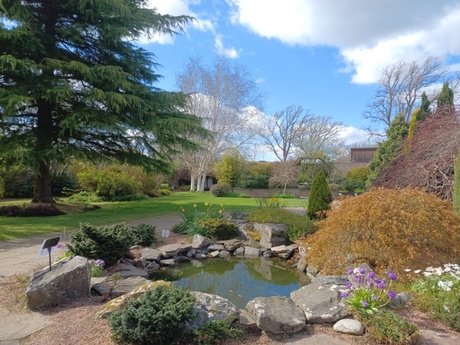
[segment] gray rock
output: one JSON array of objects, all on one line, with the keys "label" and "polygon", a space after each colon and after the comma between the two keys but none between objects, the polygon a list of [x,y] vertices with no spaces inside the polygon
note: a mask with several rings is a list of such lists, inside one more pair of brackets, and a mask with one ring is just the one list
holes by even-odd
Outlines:
[{"label": "gray rock", "polygon": [[192,248],[195,249],[200,249],[204,247],[206,247],[211,244],[211,241],[207,238],[201,235],[197,234],[195,234],[192,239]]},{"label": "gray rock", "polygon": [[246,246],[244,249],[244,256],[247,257],[259,257],[260,255],[260,249],[252,247],[250,247]]},{"label": "gray rock", "polygon": [[177,256],[173,258],[174,262],[189,262],[191,259],[186,256],[180,255],[178,256]]},{"label": "gray rock", "polygon": [[145,269],[148,274],[149,274],[159,269],[160,269],[161,265],[156,262],[152,262],[146,266]]},{"label": "gray rock", "polygon": [[57,305],[70,302],[75,299],[88,296],[90,294],[91,276],[91,266],[86,258],[79,256],[69,258],[59,261],[53,265],[50,272],[48,267],[36,272],[32,275],[30,284],[26,292],[27,302],[28,308],[33,309],[48,306]]},{"label": "gray rock", "polygon": [[196,259],[200,260],[201,259],[206,259],[208,256],[206,254],[200,253],[196,253],[195,258]]},{"label": "gray rock", "polygon": [[297,270],[299,270],[301,272],[305,272],[307,267],[307,258],[305,257],[301,257],[297,263]]},{"label": "gray rock", "polygon": [[170,244],[158,248],[157,250],[159,251],[164,258],[168,259],[181,254],[186,253],[190,248],[191,250],[191,245],[189,244]]},{"label": "gray rock", "polygon": [[245,248],[243,247],[239,247],[241,248],[238,248],[232,253],[236,256],[244,256],[245,250]]},{"label": "gray rock", "polygon": [[221,244],[224,246],[224,249],[230,252],[234,252],[237,248],[239,248],[243,245],[242,241],[241,241],[237,239],[230,239],[232,240],[220,241],[216,243]]},{"label": "gray rock", "polygon": [[249,329],[254,329],[254,330],[258,329],[256,321],[253,319],[245,309],[241,309],[238,311],[239,315],[239,326],[240,328]]},{"label": "gray rock", "polygon": [[132,277],[135,276],[148,277],[148,273],[143,269],[138,268],[132,265],[124,263],[120,263],[116,265],[111,269],[112,274],[113,273],[119,273],[122,278]]},{"label": "gray rock", "polygon": [[272,247],[271,250],[275,256],[277,256],[284,259],[287,259],[291,257],[293,253],[298,247],[298,245],[296,244],[292,244],[288,246],[284,245],[283,245],[275,247]]},{"label": "gray rock", "polygon": [[225,249],[224,245],[220,244],[211,244],[208,248],[208,249],[210,252],[215,251],[220,251]]},{"label": "gray rock", "polygon": [[263,257],[266,258],[271,258],[275,256],[272,251],[271,249],[267,249],[263,251]]},{"label": "gray rock", "polygon": [[210,258],[214,258],[218,257],[220,252],[218,251],[213,251],[209,253],[208,256]]},{"label": "gray rock", "polygon": [[164,259],[166,260],[161,260],[160,263],[162,266],[174,266],[176,263],[174,259]]},{"label": "gray rock", "polygon": [[230,257],[231,255],[231,253],[230,252],[226,250],[221,250],[223,251],[220,251],[218,256],[221,258],[223,258]]},{"label": "gray rock", "polygon": [[334,324],[333,329],[338,332],[347,334],[356,335],[363,335],[364,333],[364,328],[362,324],[362,323],[357,320],[351,319],[341,319]]},{"label": "gray rock", "polygon": [[447,345],[456,345],[460,344],[460,336],[450,333],[445,332],[441,330],[437,331],[423,329],[419,331],[420,335],[417,344],[422,345],[434,345],[438,344]]},{"label": "gray rock", "polygon": [[296,305],[304,311],[308,322],[313,323],[326,323],[335,322],[349,315],[348,308],[341,300],[341,291],[345,290],[344,286],[340,285],[325,283],[318,279],[298,290],[291,292],[290,296]]},{"label": "gray rock", "polygon": [[398,308],[406,304],[415,298],[414,297],[414,296],[408,292],[402,292],[398,294],[397,294],[396,298],[390,302],[389,307],[392,308]]},{"label": "gray rock", "polygon": [[338,285],[343,286],[347,284],[349,280],[347,276],[316,276],[314,280],[314,282],[321,283],[319,284]]},{"label": "gray rock", "polygon": [[261,236],[260,241],[260,245],[269,248],[287,244],[290,242],[286,238],[285,234],[289,228],[284,224],[268,224],[254,223],[254,230],[259,231]]},{"label": "gray rock", "polygon": [[228,300],[219,296],[196,291],[192,291],[192,293],[195,297],[195,301],[193,309],[197,316],[187,328],[192,329],[202,326],[207,322],[223,321],[229,324],[233,324],[238,318],[238,314],[236,306]]},{"label": "gray rock", "polygon": [[131,291],[136,288],[145,284],[148,284],[150,281],[142,277],[129,277],[125,279],[116,280],[118,281],[113,282],[113,286],[109,294],[108,294],[110,298],[115,298],[125,294]]},{"label": "gray rock", "polygon": [[191,261],[190,261],[193,266],[196,267],[202,267],[203,265],[200,261],[192,259]]},{"label": "gray rock", "polygon": [[192,248],[192,249],[189,250],[186,255],[187,257],[192,259],[193,258],[194,258],[197,252],[197,250]]},{"label": "gray rock", "polygon": [[150,261],[159,261],[161,258],[161,253],[159,250],[153,249],[146,247],[147,248],[143,248],[141,252],[142,257],[140,258]]},{"label": "gray rock", "polygon": [[238,224],[238,228],[240,235],[241,238],[245,240],[252,240],[252,239],[247,233],[248,229],[249,231],[253,231],[254,229],[254,223],[246,222],[244,223]]},{"label": "gray rock", "polygon": [[281,333],[295,333],[300,331],[306,327],[306,318],[304,312],[293,303],[289,298],[276,296],[267,298],[263,297],[258,297],[248,302],[245,308],[251,318],[255,320],[258,328],[264,331],[278,334]]}]

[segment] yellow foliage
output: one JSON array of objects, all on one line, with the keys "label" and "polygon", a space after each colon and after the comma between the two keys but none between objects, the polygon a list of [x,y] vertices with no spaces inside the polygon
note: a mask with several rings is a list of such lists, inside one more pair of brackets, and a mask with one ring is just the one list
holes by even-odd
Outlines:
[{"label": "yellow foliage", "polygon": [[383,273],[389,269],[403,276],[405,268],[422,269],[429,266],[437,266],[460,259],[460,217],[453,212],[452,205],[436,197],[421,190],[410,188],[396,190],[381,188],[375,188],[359,196],[342,199],[338,208],[330,212],[328,218],[318,223],[319,230],[314,234],[306,238],[303,244],[308,250],[308,262],[322,274],[343,274],[347,268],[352,268],[362,263],[368,263],[376,272]]}]

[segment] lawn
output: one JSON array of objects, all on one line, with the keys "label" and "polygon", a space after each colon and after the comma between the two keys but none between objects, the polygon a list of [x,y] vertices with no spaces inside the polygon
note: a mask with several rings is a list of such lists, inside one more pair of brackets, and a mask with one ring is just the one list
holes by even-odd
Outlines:
[{"label": "lawn", "polygon": [[[213,204],[222,204],[225,211],[238,210],[244,212],[248,212],[257,209],[257,204],[256,199],[250,198],[218,198],[209,193],[200,193],[178,192],[167,196],[140,201],[122,202],[99,203],[100,209],[79,214],[70,214],[52,217],[20,217],[10,218],[0,217],[0,241],[32,236],[50,233],[76,229],[82,221],[96,225],[116,223],[131,220],[135,220],[148,218],[170,214],[175,214],[180,213],[180,207],[183,206],[208,203]],[[306,207],[308,201],[304,199],[282,199],[287,202],[287,207]],[[0,206],[7,204],[6,202],[0,202]],[[15,203],[24,203],[24,200]]]}]

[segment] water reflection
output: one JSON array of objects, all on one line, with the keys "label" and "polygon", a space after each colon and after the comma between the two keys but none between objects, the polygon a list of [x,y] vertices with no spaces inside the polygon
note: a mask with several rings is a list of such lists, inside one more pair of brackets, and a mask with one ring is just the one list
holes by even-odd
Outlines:
[{"label": "water reflection", "polygon": [[283,296],[289,297],[290,292],[299,288],[309,282],[298,271],[287,266],[284,260],[274,259],[239,259],[232,258],[228,259],[211,259],[200,261],[201,267],[195,263],[181,263],[172,268],[165,268],[155,272],[151,277],[155,280],[162,279],[170,281],[175,281],[176,285],[181,286],[189,290],[198,291],[219,295],[230,300],[239,308],[244,308],[247,302],[256,297]]}]

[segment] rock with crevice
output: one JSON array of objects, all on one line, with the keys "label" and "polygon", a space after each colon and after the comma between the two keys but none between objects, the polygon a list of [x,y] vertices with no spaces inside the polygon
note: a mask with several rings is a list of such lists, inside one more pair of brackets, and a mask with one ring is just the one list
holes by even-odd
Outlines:
[{"label": "rock with crevice", "polygon": [[288,230],[287,225],[283,224],[272,224],[268,223],[266,224],[258,223],[254,223],[254,229],[260,233],[260,245],[264,247],[270,248],[289,244],[289,241],[285,235]]},{"label": "rock with crevice", "polygon": [[191,291],[195,298],[193,310],[197,317],[189,324],[187,328],[194,329],[202,326],[209,322],[223,321],[231,325],[238,319],[238,312],[236,307],[233,303],[226,299],[217,295],[195,291]]}]

